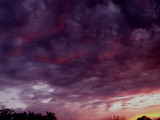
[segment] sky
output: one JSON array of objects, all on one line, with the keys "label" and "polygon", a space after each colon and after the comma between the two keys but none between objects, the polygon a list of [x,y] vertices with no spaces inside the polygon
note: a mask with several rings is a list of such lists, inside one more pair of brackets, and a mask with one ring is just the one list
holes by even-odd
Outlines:
[{"label": "sky", "polygon": [[19,112],[26,111],[43,112],[48,111],[55,112],[58,120],[99,120],[110,115],[121,115],[126,117],[130,120],[135,119],[139,116],[146,115],[149,117],[160,117],[160,44],[160,0],[0,0],[0,109],[11,108]]}]

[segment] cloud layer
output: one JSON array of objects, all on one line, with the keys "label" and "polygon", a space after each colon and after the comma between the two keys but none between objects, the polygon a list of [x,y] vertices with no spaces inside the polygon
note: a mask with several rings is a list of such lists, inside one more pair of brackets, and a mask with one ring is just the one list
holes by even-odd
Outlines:
[{"label": "cloud layer", "polygon": [[[159,22],[160,14],[159,4],[158,0],[88,0],[72,0],[68,1],[60,0],[32,0],[28,1],[14,0],[0,0],[0,30],[0,88],[2,91],[10,87],[13,88],[17,88],[21,90],[19,94],[20,98],[28,105],[28,110],[36,102],[40,104],[42,102],[53,102],[56,109],[70,102],[78,102],[81,108],[91,105],[95,108],[104,103],[107,107],[111,105],[105,100],[117,96],[126,94],[136,94],[140,91],[151,91],[159,87],[160,70],[160,66],[159,62],[160,58],[160,46],[159,42],[160,34]],[[41,89],[34,89],[36,85],[40,85]],[[43,84],[49,87],[43,88],[42,84]],[[95,100],[97,102],[90,102]]]}]

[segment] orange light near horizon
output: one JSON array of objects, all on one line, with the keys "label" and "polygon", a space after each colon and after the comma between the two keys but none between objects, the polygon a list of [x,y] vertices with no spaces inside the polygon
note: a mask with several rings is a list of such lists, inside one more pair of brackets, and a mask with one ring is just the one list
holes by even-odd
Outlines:
[{"label": "orange light near horizon", "polygon": [[111,107],[109,109],[110,112],[119,113],[122,115],[125,115],[126,113],[126,118],[127,116],[128,120],[137,120],[138,117],[146,116],[152,119],[160,118],[160,110],[159,112],[160,106],[160,90],[158,89],[156,90],[150,91],[149,93],[143,92],[137,94],[131,95],[125,94],[129,96],[116,97],[111,99]]},{"label": "orange light near horizon", "polygon": [[137,120],[137,118],[144,116],[151,118],[156,118],[160,117],[160,112],[158,113],[154,113],[142,114],[135,116],[129,120]]}]

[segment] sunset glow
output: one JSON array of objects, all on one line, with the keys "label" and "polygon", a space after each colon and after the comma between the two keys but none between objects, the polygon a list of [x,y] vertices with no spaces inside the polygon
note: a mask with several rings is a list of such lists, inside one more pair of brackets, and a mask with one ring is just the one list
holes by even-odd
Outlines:
[{"label": "sunset glow", "polygon": [[151,113],[138,115],[133,117],[131,120],[134,120],[138,118],[139,117],[141,117],[145,115],[146,116],[152,118],[159,118],[160,116],[160,112],[158,113]]}]

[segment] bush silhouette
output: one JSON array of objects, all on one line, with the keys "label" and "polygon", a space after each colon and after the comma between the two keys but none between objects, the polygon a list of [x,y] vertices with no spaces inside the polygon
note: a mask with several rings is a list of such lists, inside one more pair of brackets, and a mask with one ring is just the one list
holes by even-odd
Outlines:
[{"label": "bush silhouette", "polygon": [[5,109],[4,110],[0,110],[0,120],[57,120],[56,115],[55,117],[55,113],[50,112],[46,112],[46,115],[42,115],[41,113],[37,113],[35,114],[34,112],[30,112],[26,113],[27,112],[21,113],[17,113],[13,111],[15,110]]},{"label": "bush silhouette", "polygon": [[145,116],[140,117],[136,119],[138,120],[151,120],[151,119]]}]

